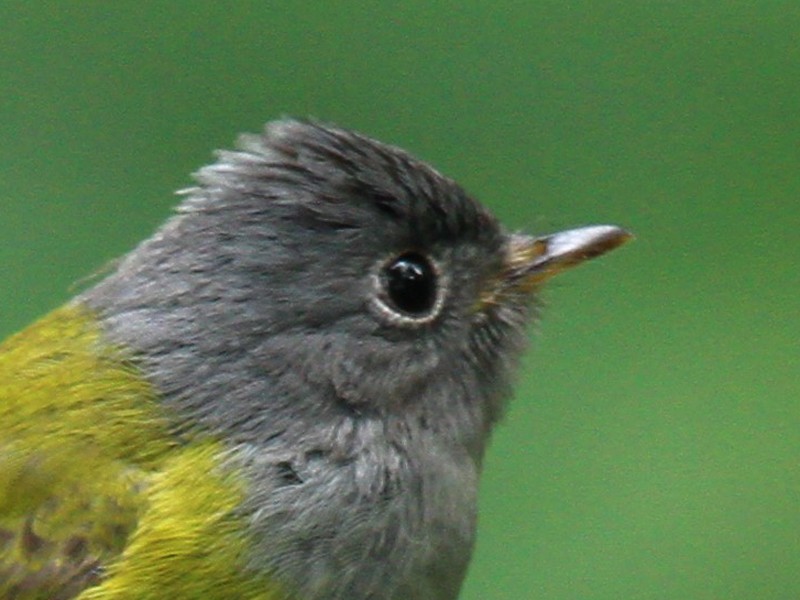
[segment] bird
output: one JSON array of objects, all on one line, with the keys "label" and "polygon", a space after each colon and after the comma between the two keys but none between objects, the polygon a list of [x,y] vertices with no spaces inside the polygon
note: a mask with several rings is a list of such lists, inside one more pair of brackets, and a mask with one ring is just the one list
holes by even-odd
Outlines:
[{"label": "bird", "polygon": [[617,248],[633,236],[618,225],[591,225],[538,237],[509,230],[456,182],[399,148],[320,121],[287,118],[268,123],[260,133],[242,135],[233,150],[219,151],[213,163],[200,169],[173,213],[158,230],[74,298],[0,344],[0,598],[64,600],[237,599],[284,600],[454,600],[459,594],[475,541],[478,484],[489,436],[504,412],[531,324],[539,318],[541,285],[561,271]]}]

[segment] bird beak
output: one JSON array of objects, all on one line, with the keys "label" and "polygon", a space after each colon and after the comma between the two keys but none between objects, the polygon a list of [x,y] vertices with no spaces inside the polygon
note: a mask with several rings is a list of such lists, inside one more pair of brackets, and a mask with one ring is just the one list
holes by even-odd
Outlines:
[{"label": "bird beak", "polygon": [[546,280],[569,268],[601,255],[620,246],[633,238],[632,234],[622,228],[611,225],[598,225],[569,230],[542,237],[535,238],[520,234],[511,235],[508,254],[505,264],[500,291],[530,292]]},{"label": "bird beak", "polygon": [[536,238],[521,234],[512,234],[508,248],[508,252],[499,280],[479,299],[476,309],[480,311],[490,305],[496,304],[509,294],[520,294],[527,295],[548,279],[587,260],[601,255],[620,246],[633,238],[632,234],[615,225],[592,225]]}]

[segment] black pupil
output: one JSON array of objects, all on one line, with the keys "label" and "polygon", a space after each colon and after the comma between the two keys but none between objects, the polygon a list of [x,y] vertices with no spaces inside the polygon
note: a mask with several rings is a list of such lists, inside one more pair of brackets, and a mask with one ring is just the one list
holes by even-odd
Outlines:
[{"label": "black pupil", "polygon": [[436,275],[430,262],[422,255],[415,253],[407,253],[397,258],[388,265],[385,272],[386,286],[386,291],[391,302],[401,311],[414,316],[420,316],[430,311],[434,306],[436,299]]}]

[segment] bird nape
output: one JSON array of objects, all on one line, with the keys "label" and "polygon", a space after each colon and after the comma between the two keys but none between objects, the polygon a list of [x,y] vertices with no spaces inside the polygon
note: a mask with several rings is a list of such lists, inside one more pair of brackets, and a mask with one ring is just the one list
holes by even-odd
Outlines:
[{"label": "bird nape", "polygon": [[220,152],[215,163],[200,170],[173,217],[122,260],[106,278],[0,346],[0,599],[147,599],[452,600],[458,595],[474,541],[478,479],[487,439],[510,394],[510,381],[535,316],[540,285],[556,273],[622,245],[631,236],[617,226],[593,226],[539,237],[510,232],[453,181],[399,149],[346,130],[312,122],[286,120],[270,123],[262,134],[241,137],[237,150]]}]

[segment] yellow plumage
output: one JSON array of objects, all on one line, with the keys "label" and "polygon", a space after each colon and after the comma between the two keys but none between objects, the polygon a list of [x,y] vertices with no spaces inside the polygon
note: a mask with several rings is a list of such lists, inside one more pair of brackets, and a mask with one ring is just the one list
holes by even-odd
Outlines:
[{"label": "yellow plumage", "polygon": [[243,493],[243,482],[222,465],[223,447],[213,439],[176,440],[170,433],[169,417],[157,402],[155,392],[126,359],[124,350],[105,345],[91,313],[71,305],[55,312],[0,346],[0,598],[16,600],[74,598],[85,600],[189,598],[247,598],[268,600],[279,596],[274,587],[246,568],[248,542],[237,508]]}]

